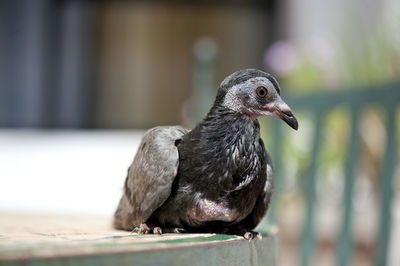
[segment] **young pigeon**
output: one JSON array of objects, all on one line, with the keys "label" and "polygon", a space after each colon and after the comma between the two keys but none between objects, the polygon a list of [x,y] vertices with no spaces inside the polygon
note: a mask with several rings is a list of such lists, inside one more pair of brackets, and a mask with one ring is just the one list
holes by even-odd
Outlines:
[{"label": "young pigeon", "polygon": [[215,101],[207,116],[191,132],[179,126],[163,127],[155,127],[146,132],[141,142],[125,181],[124,192],[114,216],[114,225],[115,229],[133,230],[139,233],[192,232],[210,232],[240,235],[249,240],[257,234],[253,230],[266,213],[273,191],[273,172],[270,158],[260,137],[260,127],[257,118],[264,115],[277,116],[297,131],[298,123],[289,106],[281,99],[279,85],[273,76],[259,70],[247,69],[238,71],[225,78],[219,87]]}]

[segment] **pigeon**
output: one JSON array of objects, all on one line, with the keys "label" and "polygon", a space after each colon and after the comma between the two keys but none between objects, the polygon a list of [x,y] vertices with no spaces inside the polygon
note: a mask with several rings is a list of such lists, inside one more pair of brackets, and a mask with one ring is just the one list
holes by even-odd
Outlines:
[{"label": "pigeon", "polygon": [[142,233],[163,234],[161,233],[204,232],[230,234],[242,236],[247,239],[251,239],[259,233],[252,231],[266,214],[273,191],[273,172],[271,159],[260,137],[260,127],[257,117],[268,115],[279,117],[294,129],[298,130],[298,123],[290,108],[280,97],[280,88],[277,81],[272,75],[256,69],[246,69],[235,72],[224,79],[220,85],[213,105],[205,118],[190,131],[180,126],[161,126],[150,129],[144,134],[126,178],[122,197],[114,216],[114,228]]}]

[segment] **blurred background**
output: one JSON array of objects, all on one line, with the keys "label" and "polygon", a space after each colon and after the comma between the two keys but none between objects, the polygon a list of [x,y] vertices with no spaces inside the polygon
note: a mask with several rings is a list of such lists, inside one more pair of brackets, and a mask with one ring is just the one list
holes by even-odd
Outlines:
[{"label": "blurred background", "polygon": [[279,225],[281,236],[281,265],[400,265],[400,166],[398,138],[400,134],[400,2],[396,0],[326,0],[243,1],[239,0],[207,1],[154,1],[2,0],[0,8],[0,213],[13,212],[36,212],[98,214],[111,216],[118,202],[126,172],[144,131],[152,126],[179,124],[191,127],[205,115],[213,101],[219,84],[228,74],[243,68],[259,68],[276,76],[281,85],[283,96],[298,118],[300,127],[296,133],[275,118],[261,118],[262,135],[274,161],[276,176],[276,190],[272,208],[260,227],[267,230],[274,224]]}]

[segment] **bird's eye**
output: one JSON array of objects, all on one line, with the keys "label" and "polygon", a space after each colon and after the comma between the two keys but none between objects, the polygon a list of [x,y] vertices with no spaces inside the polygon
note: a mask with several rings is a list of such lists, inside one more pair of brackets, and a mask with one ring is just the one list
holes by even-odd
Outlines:
[{"label": "bird's eye", "polygon": [[268,94],[268,90],[263,86],[259,86],[258,88],[257,86],[256,92],[258,97],[262,98],[266,96]]}]

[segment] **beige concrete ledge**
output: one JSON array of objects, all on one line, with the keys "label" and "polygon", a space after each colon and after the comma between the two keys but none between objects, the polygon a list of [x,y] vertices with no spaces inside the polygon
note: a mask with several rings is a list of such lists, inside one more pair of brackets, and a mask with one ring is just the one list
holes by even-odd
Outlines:
[{"label": "beige concrete ledge", "polygon": [[277,265],[278,245],[277,230],[260,238],[249,241],[237,236],[209,234],[165,234],[160,236],[154,235],[140,235],[112,229],[110,217],[49,215],[0,213],[0,265],[155,265]]}]

